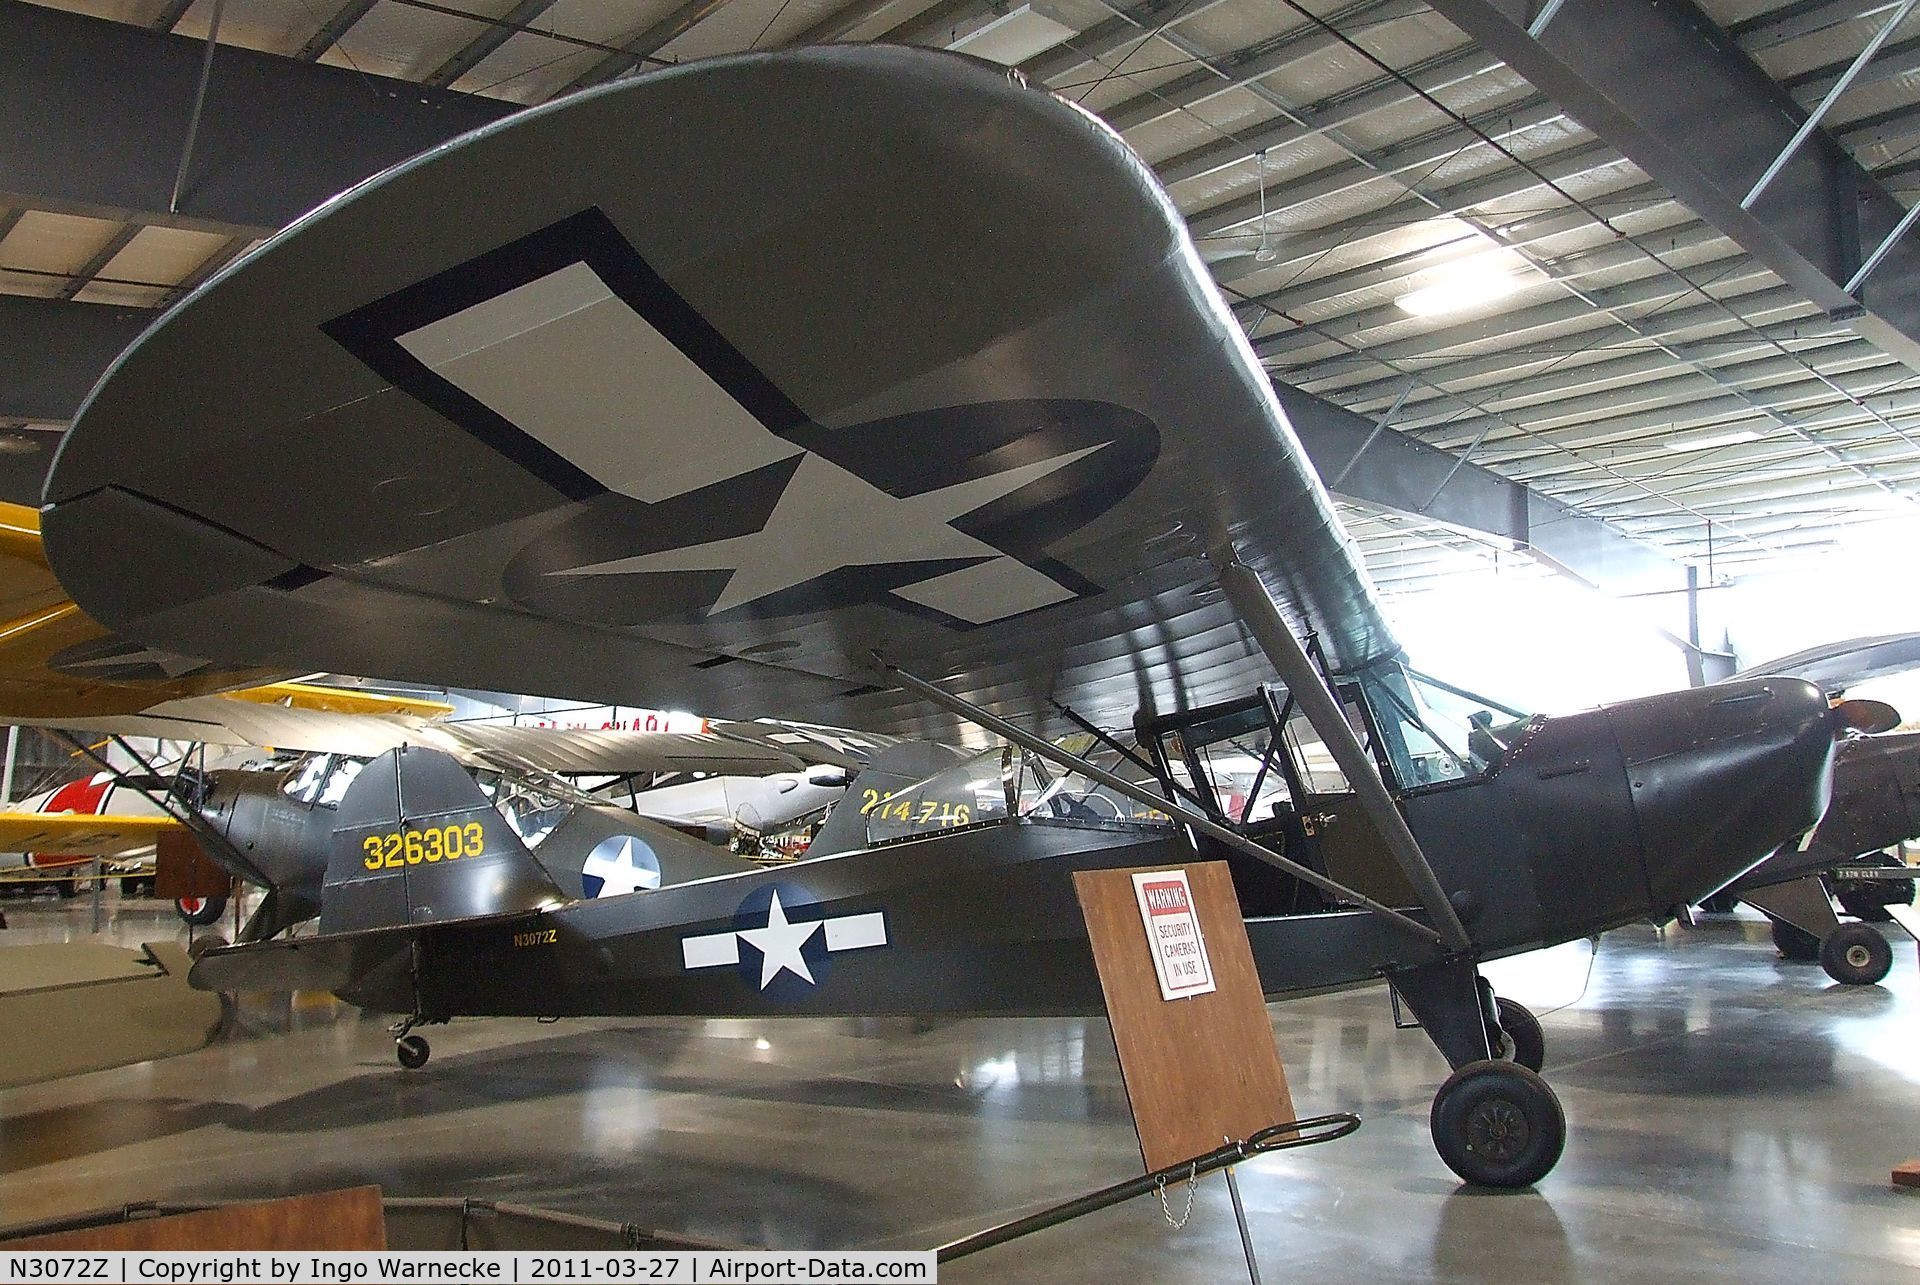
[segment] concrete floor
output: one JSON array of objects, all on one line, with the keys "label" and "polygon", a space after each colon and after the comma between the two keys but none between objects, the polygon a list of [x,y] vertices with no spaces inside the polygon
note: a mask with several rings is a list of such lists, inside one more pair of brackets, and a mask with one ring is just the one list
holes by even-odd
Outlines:
[{"label": "concrete floor", "polygon": [[[1138,1171],[1139,1160],[1105,1024],[1091,1021],[980,1020],[916,1028],[907,1022],[465,1021],[430,1031],[435,1056],[422,1072],[399,1071],[380,1023],[326,1001],[249,1007],[241,1036],[184,1057],[0,1093],[0,1223],[144,1199],[235,1198],[377,1181],[392,1195],[469,1195],[582,1212],[741,1245],[921,1248]],[[1889,1187],[1889,1168],[1920,1151],[1920,980],[1913,943],[1900,939],[1894,973],[1881,988],[1835,988],[1816,967],[1778,962],[1759,921],[1742,915],[1692,930],[1628,929],[1608,937],[1589,968],[1584,944],[1489,969],[1501,991],[1546,1010],[1547,1074],[1564,1101],[1573,1132],[1562,1164],[1535,1192],[1486,1194],[1463,1190],[1431,1150],[1425,1119],[1444,1064],[1417,1032],[1393,1030],[1379,989],[1280,1004],[1271,1009],[1299,1111],[1356,1110],[1367,1122],[1351,1139],[1244,1165],[1241,1180],[1266,1278],[1335,1281],[1670,1281],[1679,1276],[1748,1282],[1891,1281],[1920,1273],[1920,1193]],[[1187,1227],[1170,1231],[1151,1197],[946,1267],[943,1280],[1220,1282],[1246,1278],[1223,1181],[1203,1180]],[[8,903],[17,941],[86,931],[85,904]],[[129,906],[113,915],[112,932],[129,941],[173,931],[161,914]]]}]

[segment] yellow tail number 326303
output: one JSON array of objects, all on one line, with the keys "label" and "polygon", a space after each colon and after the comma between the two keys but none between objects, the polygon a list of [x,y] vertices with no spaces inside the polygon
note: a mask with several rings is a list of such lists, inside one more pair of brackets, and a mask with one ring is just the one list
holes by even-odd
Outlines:
[{"label": "yellow tail number 326303", "polygon": [[363,865],[369,870],[400,869],[406,866],[453,860],[481,855],[484,849],[484,831],[480,822],[476,822],[370,835],[363,840]]}]

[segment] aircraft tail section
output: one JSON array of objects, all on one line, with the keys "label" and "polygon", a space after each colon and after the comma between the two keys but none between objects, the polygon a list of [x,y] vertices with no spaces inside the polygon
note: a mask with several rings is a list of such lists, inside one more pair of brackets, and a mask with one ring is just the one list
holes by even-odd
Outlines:
[{"label": "aircraft tail section", "polygon": [[563,900],[563,895],[464,766],[440,750],[404,745],[369,762],[343,796],[328,849],[320,926],[322,935],[468,919],[527,911]]},{"label": "aircraft tail section", "polygon": [[873,807],[902,790],[949,769],[968,757],[970,752],[936,742],[912,741],[891,744],[874,752],[830,814],[804,855],[816,857],[868,847],[866,816]]}]

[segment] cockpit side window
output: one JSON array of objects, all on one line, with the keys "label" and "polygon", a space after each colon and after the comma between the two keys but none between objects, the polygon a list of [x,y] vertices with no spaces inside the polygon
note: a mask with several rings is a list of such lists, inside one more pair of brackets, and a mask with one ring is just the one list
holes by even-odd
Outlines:
[{"label": "cockpit side window", "polygon": [[303,803],[312,804],[318,795],[333,757],[327,754],[314,754],[303,759],[289,776],[282,788],[286,795]]},{"label": "cockpit side window", "polygon": [[348,789],[366,764],[366,760],[342,756],[335,756],[335,766],[327,777],[317,799],[317,806],[337,808]]}]

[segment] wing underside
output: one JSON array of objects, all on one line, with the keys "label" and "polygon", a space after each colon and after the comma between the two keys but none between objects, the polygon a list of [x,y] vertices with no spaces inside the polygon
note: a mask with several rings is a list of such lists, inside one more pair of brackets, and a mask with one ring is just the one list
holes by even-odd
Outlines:
[{"label": "wing underside", "polygon": [[969,61],[899,48],[837,46],[692,64],[530,111],[397,168],[325,207],[201,289],[132,348],[84,408],[48,483],[53,564],[88,611],[143,640],[215,658],[695,709],[716,716],[788,715],[900,733],[951,733],[954,724],[873,679],[875,651],[1003,714],[1045,723],[1056,699],[1100,720],[1236,694],[1268,671],[1217,592],[1202,554],[1230,542],[1339,668],[1396,651],[1357,559],[1238,326],[1216,296],[1175,209],[1119,138],[1085,113]]},{"label": "wing underside", "polygon": [[98,815],[74,813],[39,813],[0,811],[0,852],[37,852],[96,856],[124,856],[151,850],[164,833],[188,833],[186,825],[171,817],[136,815]]}]

